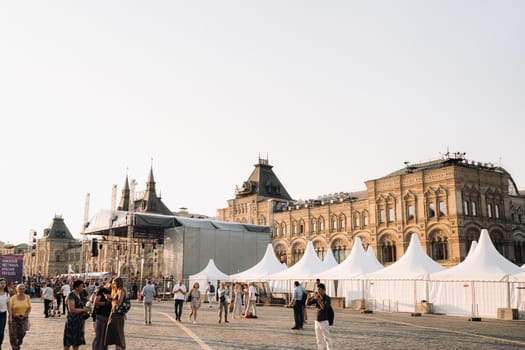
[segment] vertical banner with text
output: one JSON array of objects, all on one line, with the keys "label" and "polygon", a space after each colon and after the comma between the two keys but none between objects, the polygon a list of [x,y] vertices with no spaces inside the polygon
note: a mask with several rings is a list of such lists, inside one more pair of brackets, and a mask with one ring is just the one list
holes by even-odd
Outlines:
[{"label": "vertical banner with text", "polygon": [[8,285],[17,282],[21,283],[23,275],[23,256],[19,255],[0,255],[0,276],[3,277],[7,280]]}]

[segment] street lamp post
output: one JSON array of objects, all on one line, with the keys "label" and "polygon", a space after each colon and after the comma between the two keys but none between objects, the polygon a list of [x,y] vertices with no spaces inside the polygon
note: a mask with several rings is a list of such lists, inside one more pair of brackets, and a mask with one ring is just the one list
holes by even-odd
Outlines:
[{"label": "street lamp post", "polygon": [[126,261],[128,276],[128,290],[131,289],[131,258],[133,242],[133,228],[134,222],[135,188],[137,183],[135,179],[131,179],[130,192],[129,202],[128,221],[127,242],[128,248],[126,254]]}]

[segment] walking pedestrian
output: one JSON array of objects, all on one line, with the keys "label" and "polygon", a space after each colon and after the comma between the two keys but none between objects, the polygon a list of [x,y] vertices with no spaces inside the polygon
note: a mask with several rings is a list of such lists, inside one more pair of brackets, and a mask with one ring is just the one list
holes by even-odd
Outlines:
[{"label": "walking pedestrian", "polygon": [[220,282],[219,288],[217,290],[217,294],[219,299],[218,312],[218,323],[221,323],[222,316],[223,310],[224,312],[224,321],[225,323],[229,323],[228,318],[227,320],[228,312],[228,296],[229,298],[224,282]]},{"label": "walking pedestrian", "polygon": [[143,287],[142,292],[143,297],[144,313],[144,320],[145,324],[151,324],[151,313],[153,301],[154,300],[155,288],[151,283],[151,280],[147,280],[147,284]]},{"label": "walking pedestrian", "polygon": [[186,286],[183,284],[183,280],[181,278],[173,288],[172,292],[174,296],[174,303],[176,320],[180,322],[181,322],[181,320],[183,305],[187,292]]},{"label": "walking pedestrian", "polygon": [[74,350],[78,350],[80,345],[86,345],[84,330],[85,321],[89,316],[89,308],[85,306],[84,302],[82,299],[81,295],[85,288],[84,282],[81,280],[76,280],[73,284],[73,290],[69,293],[65,303],[67,304],[68,314],[64,329],[63,344],[65,350],[69,350],[71,346]]},{"label": "walking pedestrian", "polygon": [[215,287],[211,281],[208,281],[208,286],[205,291],[205,295],[207,298],[209,305],[210,309],[211,308],[216,299],[216,294]]},{"label": "walking pedestrian", "polygon": [[6,323],[7,321],[7,311],[8,313],[10,302],[9,304],[10,298],[8,292],[7,286],[7,282],[4,278],[0,278],[0,349],[1,349],[4,337]]},{"label": "walking pedestrian", "polygon": [[25,284],[18,284],[16,287],[16,294],[11,297],[9,304],[9,317],[8,321],[9,327],[9,334],[11,346],[13,350],[19,350],[29,326],[29,314],[31,310],[30,296],[25,294]]},{"label": "walking pedestrian", "polygon": [[240,319],[242,316],[243,293],[241,284],[237,283],[236,283],[234,288],[233,299],[234,308],[233,309],[233,317],[234,319],[238,316]]},{"label": "walking pedestrian", "polygon": [[191,291],[188,293],[190,298],[189,303],[190,303],[191,311],[188,317],[188,321],[191,321],[191,317],[193,316],[193,324],[195,324],[197,320],[197,312],[201,305],[201,294],[199,290],[199,283],[195,282],[193,286]]},{"label": "walking pedestrian", "polygon": [[318,283],[317,293],[311,293],[307,299],[307,305],[315,305],[317,310],[317,317],[314,323],[315,327],[316,341],[318,350],[332,350],[332,340],[329,327],[333,321],[333,311],[330,298],[326,293],[326,289],[324,283]]},{"label": "walking pedestrian", "polygon": [[249,313],[250,309],[254,310],[251,314],[251,317],[257,317],[256,312],[257,291],[257,290],[254,283],[252,281],[248,289],[247,302],[245,313],[245,318]]},{"label": "walking pedestrian", "polygon": [[53,290],[50,283],[47,283],[46,287],[41,290],[41,298],[44,302],[44,312],[45,318],[48,318],[50,314],[50,306],[52,306],[52,304],[54,296]]}]

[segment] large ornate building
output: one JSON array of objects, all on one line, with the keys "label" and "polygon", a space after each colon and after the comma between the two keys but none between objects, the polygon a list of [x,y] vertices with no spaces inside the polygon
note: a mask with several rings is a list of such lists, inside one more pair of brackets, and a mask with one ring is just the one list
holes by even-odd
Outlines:
[{"label": "large ornate building", "polygon": [[35,230],[32,244],[24,255],[24,275],[35,276],[49,276],[63,274],[67,273],[70,267],[74,271],[80,271],[81,265],[82,244],[79,240],[74,238],[61,216],[56,214],[48,228],[44,229],[42,237],[38,238]]},{"label": "large ornate building", "polygon": [[228,207],[218,210],[218,220],[265,225],[271,226],[272,242],[277,255],[289,264],[293,264],[302,257],[308,240],[312,241],[321,259],[330,247],[337,260],[341,261],[349,254],[355,237],[359,237],[365,246],[371,245],[382,263],[389,264],[400,258],[406,249],[412,234],[417,234],[428,255],[445,266],[455,265],[465,258],[472,241],[477,240],[482,228],[487,228],[497,249],[510,260],[520,264],[525,263],[525,195],[520,194],[510,174],[503,168],[491,164],[468,161],[463,153],[448,153],[439,159],[419,164],[405,163],[404,167],[383,177],[365,182],[366,190],[349,193],[343,192],[308,200],[293,200],[273,171],[267,159],[260,159],[249,178],[235,192],[235,198],[228,200]]}]

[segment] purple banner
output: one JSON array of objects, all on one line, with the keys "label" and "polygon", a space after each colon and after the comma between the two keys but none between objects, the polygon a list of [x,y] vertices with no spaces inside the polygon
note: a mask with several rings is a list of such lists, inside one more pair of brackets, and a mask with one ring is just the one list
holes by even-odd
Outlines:
[{"label": "purple banner", "polygon": [[18,282],[20,283],[22,282],[23,272],[23,256],[19,255],[0,255],[0,276],[6,278],[8,285]]}]

